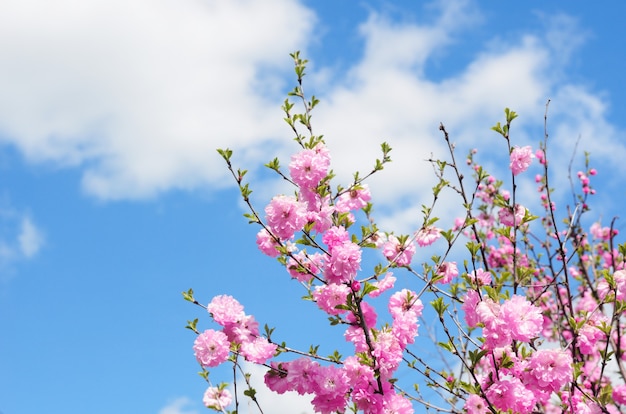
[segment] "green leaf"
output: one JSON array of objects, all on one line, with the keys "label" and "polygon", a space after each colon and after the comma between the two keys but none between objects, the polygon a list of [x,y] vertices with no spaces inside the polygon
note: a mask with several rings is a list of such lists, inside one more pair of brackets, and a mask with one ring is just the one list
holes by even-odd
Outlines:
[{"label": "green leaf", "polygon": [[430,302],[430,303],[433,308],[438,314],[440,318],[443,317],[444,313],[448,307],[448,305],[444,303],[443,299],[444,298],[440,297],[436,299]]},{"label": "green leaf", "polygon": [[190,288],[187,292],[182,292],[182,293],[184,300],[194,303],[196,303],[196,300],[194,299],[193,292],[194,294],[193,289]]},{"label": "green leaf", "polygon": [[256,400],[256,391],[254,388],[250,388],[244,391],[244,395],[252,399],[252,400]]},{"label": "green leaf", "polygon": [[515,119],[518,116],[516,112],[512,111],[508,108],[505,108],[505,112],[507,124],[510,124],[514,118]]},{"label": "green leaf", "polygon": [[229,162],[233,152],[229,149],[228,148],[226,149],[217,149],[217,151],[224,159],[227,163]]},{"label": "green leaf", "polygon": [[378,290],[378,288],[372,284],[368,282],[366,282],[364,283],[363,292],[363,296],[364,296],[374,291]]},{"label": "green leaf", "polygon": [[195,333],[199,333],[197,329],[198,318],[197,320],[197,318],[192,321],[187,321],[187,324],[185,328],[189,329],[195,332]]}]

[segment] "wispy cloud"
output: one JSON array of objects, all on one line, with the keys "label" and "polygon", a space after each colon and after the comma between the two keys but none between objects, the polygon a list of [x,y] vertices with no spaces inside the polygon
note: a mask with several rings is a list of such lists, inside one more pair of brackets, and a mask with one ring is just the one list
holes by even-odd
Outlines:
[{"label": "wispy cloud", "polygon": [[130,3],[120,0],[61,0],[53,4],[44,0],[30,0],[6,5],[0,17],[0,84],[0,138],[14,144],[33,162],[47,161],[84,168],[83,185],[87,192],[105,199],[147,197],[172,188],[192,188],[209,184],[219,186],[224,172],[215,150],[219,146],[241,147],[243,156],[252,143],[251,154],[256,152],[254,146],[271,142],[283,128],[280,112],[282,75],[291,69],[288,53],[305,45],[315,17],[295,0],[253,0],[212,2],[163,0],[143,0]]},{"label": "wispy cloud", "polygon": [[199,414],[198,410],[190,408],[196,405],[187,397],[180,397],[171,401],[164,407],[160,410],[158,414]]},{"label": "wispy cloud", "polygon": [[35,225],[29,217],[22,217],[20,232],[17,238],[20,252],[25,258],[29,258],[35,255],[44,244],[44,237],[41,231]]},{"label": "wispy cloud", "polygon": [[[420,204],[428,204],[434,179],[432,167],[425,159],[445,156],[447,152],[438,125],[443,122],[460,152],[456,155],[462,159],[470,148],[480,147],[479,160],[493,173],[502,178],[507,177],[506,145],[489,127],[503,119],[503,109],[508,106],[522,115],[514,123],[512,135],[515,144],[536,146],[543,137],[543,117],[547,100],[551,97],[550,124],[560,126],[551,131],[550,149],[554,168],[565,172],[577,137],[581,136],[581,148],[589,149],[614,168],[624,171],[624,164],[620,162],[626,149],[621,138],[625,134],[607,121],[602,94],[572,82],[563,75],[567,62],[563,55],[571,56],[585,39],[574,20],[563,16],[545,19],[546,32],[521,34],[516,40],[494,39],[484,46],[470,63],[455,74],[436,80],[425,75],[424,65],[437,49],[458,41],[457,27],[443,17],[433,23],[400,23],[374,16],[361,27],[367,51],[345,76],[335,74],[341,79],[324,96],[316,118],[316,129],[324,133],[334,154],[334,169],[343,180],[349,180],[352,173],[379,156],[379,143],[384,140],[391,143],[393,163],[372,181],[371,187],[385,218],[383,228],[415,229],[421,222]],[[468,2],[442,2],[442,16],[453,14],[460,27],[476,24],[475,13],[463,13],[463,7],[472,7]],[[406,45],[419,45],[420,51],[412,49]],[[566,39],[572,39],[565,50]],[[562,179],[553,183],[565,183]]]},{"label": "wispy cloud", "polygon": [[13,268],[14,264],[20,261],[34,258],[45,244],[45,237],[43,232],[30,216],[11,207],[3,206],[0,210],[0,281],[6,281],[13,277],[15,272]]}]

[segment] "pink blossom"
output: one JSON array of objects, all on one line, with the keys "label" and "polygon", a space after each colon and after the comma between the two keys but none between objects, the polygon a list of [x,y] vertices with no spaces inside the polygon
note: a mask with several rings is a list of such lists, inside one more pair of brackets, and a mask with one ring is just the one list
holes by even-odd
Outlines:
[{"label": "pink blossom", "polygon": [[388,414],[413,414],[414,410],[412,405],[410,401],[405,397],[401,395],[394,393],[386,393],[385,396],[383,406],[383,413]]},{"label": "pink blossom", "polygon": [[626,405],[626,384],[622,384],[615,387],[614,388],[612,394],[613,400],[618,404],[622,405]]},{"label": "pink blossom", "polygon": [[436,279],[436,283],[442,284],[446,284],[450,282],[454,278],[458,275],[458,270],[456,262],[443,262],[437,270],[437,274],[441,278]]},{"label": "pink blossom", "polygon": [[390,289],[394,286],[396,279],[391,272],[387,272],[382,280],[381,280],[372,284],[378,288],[370,293],[369,295],[374,298],[377,297],[384,292]]},{"label": "pink blossom", "polygon": [[327,265],[325,269],[324,275],[327,281],[331,283],[342,283],[352,281],[360,268],[361,258],[361,248],[356,244],[349,241],[346,241],[341,244],[334,247],[331,255],[327,260]]},{"label": "pink blossom", "polygon": [[388,307],[390,314],[395,318],[405,313],[410,312],[414,313],[417,317],[421,316],[423,309],[423,305],[420,299],[418,299],[416,293],[407,289],[404,289],[393,294],[389,300]]},{"label": "pink blossom", "polygon": [[409,266],[416,249],[415,245],[408,240],[401,244],[398,238],[393,235],[389,235],[386,242],[383,246],[383,255],[391,262],[398,266]]},{"label": "pink blossom", "polygon": [[242,354],[247,361],[253,362],[259,364],[264,364],[269,358],[273,357],[278,345],[270,343],[265,337],[256,337],[254,340],[242,343],[240,349]]},{"label": "pink blossom", "polygon": [[375,382],[374,375],[374,370],[370,366],[364,365],[360,362],[358,357],[354,356],[349,356],[344,361],[343,367],[353,388],[367,388],[371,384]]},{"label": "pink blossom", "polygon": [[252,315],[246,315],[237,323],[233,323],[225,325],[223,330],[230,342],[244,343],[242,342],[252,341],[255,337],[259,335],[259,324]]},{"label": "pink blossom", "polygon": [[493,349],[510,345],[512,340],[511,335],[511,327],[507,324],[502,317],[500,304],[495,302],[489,298],[485,298],[476,305],[476,314],[478,317],[479,321],[483,323],[483,335],[485,339],[485,345],[486,349]]},{"label": "pink blossom", "polygon": [[288,363],[286,380],[289,384],[289,388],[301,395],[314,392],[316,388],[320,373],[320,364],[306,357],[302,357]]},{"label": "pink blossom", "polygon": [[545,154],[543,150],[542,149],[538,149],[535,151],[535,155],[540,163],[543,164],[544,164],[545,160]]},{"label": "pink blossom", "polygon": [[350,240],[350,236],[346,229],[342,227],[333,226],[324,233],[322,237],[322,241],[328,246],[329,253],[333,254],[332,253],[335,246],[339,246],[345,242]]},{"label": "pink blossom", "polygon": [[398,315],[393,319],[392,328],[392,333],[397,340],[401,349],[405,349],[408,344],[414,343],[414,339],[418,334],[418,330],[419,326],[418,321],[418,316],[416,312],[407,312]]},{"label": "pink blossom", "polygon": [[318,286],[313,292],[313,297],[320,308],[330,315],[338,315],[346,312],[346,310],[335,308],[339,305],[346,305],[347,297],[351,290],[349,287],[344,284],[326,284],[328,285]]},{"label": "pink blossom", "polygon": [[286,392],[291,390],[289,382],[286,380],[288,372],[288,367],[289,363],[285,362],[278,362],[272,361],[270,364],[271,369],[267,371],[264,377],[264,383],[270,390],[279,394],[283,394]]},{"label": "pink blossom", "polygon": [[468,414],[486,414],[490,412],[487,405],[483,398],[475,394],[471,394],[468,398],[465,403],[464,408]]},{"label": "pink blossom", "polygon": [[566,351],[558,349],[540,349],[533,354],[526,365],[522,378],[525,384],[532,390],[539,401],[543,403],[547,402],[552,392],[557,392],[572,379],[573,363],[571,355]]},{"label": "pink blossom", "polygon": [[307,203],[307,208],[306,219],[308,223],[314,223],[313,230],[318,233],[323,233],[332,227],[332,215],[335,210],[334,206],[330,204],[330,197],[328,196],[320,199],[315,192],[314,200],[309,200]]},{"label": "pink blossom", "polygon": [[618,300],[626,300],[626,270],[619,270],[614,272],[613,276],[615,287],[615,289],[611,289],[608,283],[605,279],[600,280],[597,287],[598,293],[601,299],[605,299],[609,292],[615,293],[615,298]]},{"label": "pink blossom", "polygon": [[511,410],[516,413],[523,414],[531,413],[533,408],[536,404],[536,400],[532,392],[526,388],[518,378],[514,377],[503,377],[487,389],[486,394],[489,401],[497,408],[505,412]]},{"label": "pink blossom", "polygon": [[421,228],[416,235],[416,240],[420,247],[424,247],[433,244],[436,240],[440,238],[441,234],[441,230],[435,227],[429,227],[425,228]]},{"label": "pink blossom", "polygon": [[210,387],[204,392],[203,402],[206,407],[212,409],[219,411],[223,411],[232,401],[232,397],[230,393],[227,389],[221,389],[214,387]]},{"label": "pink blossom", "polygon": [[275,196],[265,209],[267,224],[271,232],[282,240],[290,239],[295,233],[301,230],[307,222],[306,215],[306,208],[305,204],[298,201],[293,196]]},{"label": "pink blossom", "polygon": [[521,224],[524,217],[526,213],[526,208],[516,203],[515,211],[514,215],[511,207],[504,207],[499,210],[498,215],[500,221],[503,225],[512,227],[516,225],[518,226]]},{"label": "pink blossom", "polygon": [[294,182],[300,187],[308,189],[315,189],[323,178],[327,175],[330,164],[330,158],[327,151],[324,151],[324,146],[320,143],[313,149],[306,149],[292,156],[289,166],[290,174]]},{"label": "pink blossom", "polygon": [[402,360],[403,350],[396,336],[387,328],[382,328],[377,334],[374,341],[374,349],[372,353],[376,359],[377,367],[382,377],[386,379],[391,377],[394,371],[398,368],[399,364]]},{"label": "pink blossom", "polygon": [[600,223],[597,222],[592,224],[590,228],[590,232],[593,236],[595,239],[607,241],[610,239],[611,235],[611,229],[608,227],[602,227]]},{"label": "pink blossom", "polygon": [[291,276],[301,282],[307,282],[315,275],[319,274],[321,268],[323,268],[325,256],[319,253],[315,253],[309,256],[305,251],[301,251],[289,258],[287,262],[287,270]]},{"label": "pink blossom", "polygon": [[354,187],[340,195],[335,205],[336,211],[343,213],[360,209],[366,206],[371,199],[371,195],[367,185],[359,185],[361,186]]},{"label": "pink blossom", "polygon": [[512,339],[527,342],[539,335],[543,327],[543,317],[540,308],[532,304],[524,296],[514,295],[512,298],[504,302],[501,307],[501,313],[503,322],[509,326]]},{"label": "pink blossom", "polygon": [[262,252],[268,256],[272,257],[276,257],[280,255],[279,251],[276,248],[280,246],[269,233],[264,227],[257,234],[257,245]]},{"label": "pink blossom", "polygon": [[475,286],[486,286],[491,284],[492,278],[491,273],[486,271],[480,268],[468,274],[469,279],[473,282]]},{"label": "pink blossom", "polygon": [[578,333],[577,344],[578,348],[583,355],[591,355],[595,353],[598,341],[606,339],[606,334],[598,328],[596,324],[600,324],[603,322],[608,322],[608,319],[602,315],[592,318],[579,329]]},{"label": "pink blossom", "polygon": [[346,317],[347,322],[350,324],[344,334],[346,340],[353,343],[357,352],[362,352],[368,349],[367,345],[361,324],[362,324],[361,318],[363,318],[365,326],[369,329],[376,325],[377,315],[374,307],[363,300],[360,305],[361,306],[362,316],[354,313],[349,313]]},{"label": "pink blossom", "polygon": [[476,312],[476,308],[480,300],[478,292],[474,290],[469,290],[466,294],[464,298],[464,302],[462,306],[462,310],[464,311],[465,319],[469,327],[476,327],[481,320]]},{"label": "pink blossom", "polygon": [[215,367],[226,361],[229,354],[230,344],[226,335],[222,331],[207,330],[197,336],[193,346],[194,354],[198,362],[204,367]]},{"label": "pink blossom", "polygon": [[229,295],[220,295],[213,298],[211,302],[207,306],[207,310],[211,315],[217,324],[224,326],[233,324],[237,324],[245,318],[244,307],[235,299]]},{"label": "pink blossom", "polygon": [[531,146],[517,147],[516,145],[513,149],[510,155],[510,167],[512,171],[515,176],[527,170],[531,163],[534,157]]},{"label": "pink blossom", "polygon": [[347,401],[346,395],[350,388],[349,379],[344,370],[333,366],[318,367],[317,383],[314,391],[315,395],[312,402],[316,412],[324,414],[332,414],[338,412],[344,412]]}]

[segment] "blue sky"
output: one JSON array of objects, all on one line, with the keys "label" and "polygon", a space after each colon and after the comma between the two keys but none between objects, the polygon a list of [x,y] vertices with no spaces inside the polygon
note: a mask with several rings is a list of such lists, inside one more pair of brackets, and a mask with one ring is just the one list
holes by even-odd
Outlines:
[{"label": "blue sky", "polygon": [[[433,172],[424,159],[444,152],[437,128],[442,121],[461,149],[480,147],[486,164],[495,173],[506,169],[489,127],[502,119],[506,105],[521,114],[511,134],[518,145],[535,145],[542,138],[545,103],[550,98],[551,159],[562,167],[554,182],[563,194],[569,188],[564,171],[579,136],[578,166],[582,149],[588,150],[600,172],[595,214],[608,218],[620,213],[626,196],[622,183],[626,168],[626,59],[623,42],[626,5],[618,0],[594,6],[588,2],[369,1],[223,0],[55,1],[31,0],[2,3],[0,15],[0,336],[0,413],[113,413],[192,414],[204,412],[200,402],[204,388],[191,349],[194,334],[184,329],[185,321],[199,316],[208,327],[208,317],[181,299],[180,291],[193,287],[203,302],[222,292],[235,295],[260,322],[275,325],[282,338],[304,347],[321,335],[338,335],[324,327],[325,317],[298,299],[302,293],[279,266],[255,250],[255,229],[242,218],[243,207],[215,147],[235,149],[234,163],[249,169],[259,208],[284,185],[258,167],[278,154],[284,161],[295,148],[279,107],[294,80],[288,53],[298,49],[311,61],[304,88],[323,100],[314,117],[314,129],[326,136],[338,177],[347,180],[355,169],[369,167],[384,139],[394,148],[390,168],[370,182],[382,228],[414,231],[421,222],[418,206],[427,200]],[[445,206],[440,216],[452,218],[455,210]]]}]

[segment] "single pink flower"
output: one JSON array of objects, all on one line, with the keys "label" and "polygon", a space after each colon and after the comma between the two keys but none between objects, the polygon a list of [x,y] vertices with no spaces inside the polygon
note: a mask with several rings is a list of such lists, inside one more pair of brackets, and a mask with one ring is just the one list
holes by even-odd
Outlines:
[{"label": "single pink flower", "polygon": [[421,316],[423,309],[423,305],[420,299],[418,299],[416,293],[408,289],[404,289],[393,294],[390,299],[388,305],[389,312],[394,318],[408,312],[411,312],[417,315],[417,317]]},{"label": "single pink flower", "polygon": [[339,305],[345,305],[347,301],[347,297],[351,290],[347,285],[343,284],[330,284],[319,286],[313,291],[312,295],[320,308],[330,315],[338,315],[346,312],[346,310],[335,308]]},{"label": "single pink flower", "polygon": [[207,310],[211,315],[215,321],[217,323],[222,326],[226,326],[240,323],[245,317],[244,308],[236,299],[229,295],[220,295],[214,297],[211,302],[207,306]]},{"label": "single pink flower", "polygon": [[502,377],[487,389],[486,394],[489,401],[497,408],[505,412],[511,410],[516,413],[523,414],[530,414],[536,403],[536,399],[533,393],[525,387],[519,379],[515,377]]},{"label": "single pink flower", "polygon": [[302,357],[288,363],[286,380],[289,384],[289,388],[301,395],[314,392],[317,385],[318,377],[320,374],[320,367],[319,363],[305,357]]},{"label": "single pink flower", "polygon": [[543,318],[541,309],[531,303],[523,296],[515,295],[501,305],[501,317],[503,321],[510,329],[512,339],[527,342],[539,335],[543,327]]},{"label": "single pink flower", "polygon": [[315,275],[319,274],[324,265],[325,256],[319,253],[315,253],[309,256],[305,251],[301,251],[288,259],[286,268],[291,276],[301,282],[307,282]]},{"label": "single pink flower", "polygon": [[452,281],[458,274],[458,270],[456,262],[443,262],[437,270],[437,275],[442,277],[436,280],[436,283],[441,284],[446,284]]},{"label": "single pink flower", "polygon": [[327,175],[330,164],[330,158],[327,151],[324,151],[323,144],[319,143],[314,149],[306,149],[292,156],[289,168],[292,179],[299,187],[307,189],[315,189],[323,178]]},{"label": "single pink flower", "polygon": [[480,297],[477,291],[473,290],[469,290],[466,294],[463,300],[462,310],[464,311],[465,319],[468,326],[472,328],[477,326],[480,321],[480,319],[476,311],[476,307],[480,301]]},{"label": "single pink flower", "polygon": [[264,227],[257,234],[257,245],[262,252],[268,256],[272,257],[276,257],[280,255],[279,251],[276,248],[280,246],[268,232]]},{"label": "single pink flower", "polygon": [[392,333],[400,346],[400,348],[404,350],[408,344],[414,343],[415,338],[418,334],[418,330],[419,326],[417,313],[413,312],[404,312],[406,313],[400,314],[393,318],[392,329]]},{"label": "single pink flower", "polygon": [[229,355],[230,343],[226,335],[222,331],[207,330],[197,336],[194,342],[193,348],[196,359],[203,367],[215,367],[226,361]]},{"label": "single pink flower", "polygon": [[362,186],[355,187],[341,194],[335,205],[336,211],[344,213],[351,211],[358,210],[366,206],[371,199],[371,195],[369,189],[367,185],[360,185]]},{"label": "single pink flower", "polygon": [[223,411],[232,401],[232,397],[230,392],[226,389],[221,389],[214,387],[210,387],[204,392],[203,402],[206,407],[212,409],[219,411]]},{"label": "single pink flower", "polygon": [[416,249],[415,245],[408,240],[401,244],[398,238],[393,235],[389,235],[387,238],[387,242],[383,245],[383,254],[389,261],[398,266],[409,266]]},{"label": "single pink flower", "polygon": [[416,235],[416,240],[419,246],[423,247],[428,246],[434,243],[441,235],[441,230],[435,227],[428,227],[426,228],[421,228]]},{"label": "single pink flower", "polygon": [[525,146],[523,147],[514,147],[510,155],[510,167],[514,175],[517,175],[526,171],[530,165],[534,157],[531,146]]},{"label": "single pink flower", "polygon": [[491,273],[480,268],[468,274],[468,276],[473,283],[477,286],[483,286],[490,285],[492,280]]},{"label": "single pink flower", "polygon": [[559,349],[541,349],[532,354],[526,366],[522,378],[523,382],[534,392],[537,399],[543,403],[547,402],[552,392],[557,392],[566,384],[572,380],[573,364],[572,357],[567,351]]},{"label": "single pink flower", "polygon": [[252,362],[259,364],[264,364],[269,358],[273,357],[277,349],[277,345],[269,342],[266,337],[256,337],[254,340],[242,343],[240,350],[246,360]]},{"label": "single pink flower", "polygon": [[328,246],[329,253],[333,254],[332,253],[335,246],[339,246],[345,242],[350,240],[350,236],[346,229],[342,227],[333,226],[324,233],[322,237],[322,241]]},{"label": "single pink flower", "polygon": [[331,256],[327,258],[327,264],[324,273],[326,280],[330,283],[343,283],[352,281],[360,268],[361,258],[361,250],[360,246],[350,241],[346,241],[341,244],[333,247]]},{"label": "single pink flower", "polygon": [[621,405],[626,405],[626,384],[622,384],[614,387],[612,394],[613,400],[617,403]]},{"label": "single pink flower", "polygon": [[468,414],[485,414],[489,413],[489,408],[485,401],[480,396],[475,394],[471,394],[468,398],[465,403],[464,408]]},{"label": "single pink flower", "polygon": [[514,215],[511,207],[504,207],[499,210],[498,215],[500,221],[503,225],[512,227],[516,225],[520,225],[526,213],[526,208],[516,203],[515,211]]},{"label": "single pink flower", "polygon": [[391,272],[387,272],[384,278],[372,284],[378,288],[370,293],[370,297],[377,297],[384,292],[390,289],[394,286],[396,279]]},{"label": "single pink flower", "polygon": [[307,221],[306,214],[307,212],[305,204],[298,201],[292,196],[286,196],[282,195],[274,197],[265,209],[267,224],[271,232],[282,240],[290,239],[294,234],[303,228]]}]

